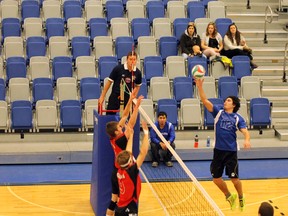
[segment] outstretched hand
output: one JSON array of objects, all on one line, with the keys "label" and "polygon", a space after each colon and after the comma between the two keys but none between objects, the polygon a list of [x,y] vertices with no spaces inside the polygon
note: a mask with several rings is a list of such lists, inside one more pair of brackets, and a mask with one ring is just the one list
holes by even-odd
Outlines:
[{"label": "outstretched hand", "polygon": [[142,125],[143,131],[146,130],[148,130],[147,122],[143,120],[142,121]]},{"label": "outstretched hand", "polygon": [[194,78],[195,83],[198,88],[201,87],[202,87],[204,80],[203,78],[198,79],[200,78]]}]

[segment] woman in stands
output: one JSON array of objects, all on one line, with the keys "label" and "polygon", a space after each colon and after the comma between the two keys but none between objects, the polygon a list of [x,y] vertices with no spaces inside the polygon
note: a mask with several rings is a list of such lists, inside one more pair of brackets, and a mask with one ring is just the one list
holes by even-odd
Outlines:
[{"label": "woman in stands", "polygon": [[213,59],[217,56],[220,56],[220,52],[222,51],[223,47],[222,37],[217,31],[217,30],[216,26],[214,22],[210,22],[207,26],[205,34],[204,32],[202,38],[201,43],[201,47],[203,51],[203,54],[207,57],[211,57],[211,59]]},{"label": "woman in stands", "polygon": [[200,37],[197,33],[196,27],[194,23],[195,22],[189,22],[187,28],[180,38],[180,46],[182,54],[183,57],[186,58],[196,56],[202,56],[201,47],[201,41]]},{"label": "woman in stands", "polygon": [[238,29],[234,22],[233,23],[229,25],[226,35],[224,37],[224,48],[221,54],[228,57],[228,58],[232,58],[233,56],[240,55],[245,55],[249,57],[250,58],[250,62],[252,69],[259,67],[254,63],[253,64],[252,50],[247,44],[244,37]]}]

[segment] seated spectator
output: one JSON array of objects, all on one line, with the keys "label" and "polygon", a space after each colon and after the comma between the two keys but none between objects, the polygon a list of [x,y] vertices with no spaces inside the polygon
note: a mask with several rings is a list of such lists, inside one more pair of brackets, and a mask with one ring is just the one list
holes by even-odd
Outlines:
[{"label": "seated spectator", "polygon": [[183,34],[181,35],[180,42],[180,46],[182,54],[183,57],[185,58],[192,57],[198,55],[202,56],[201,47],[201,41],[200,37],[197,33],[197,30],[195,25],[194,22],[189,22],[187,28]]},{"label": "seated spectator", "polygon": [[270,203],[266,202],[262,202],[259,208],[258,213],[259,216],[273,216],[274,214],[274,209],[272,205]]},{"label": "seated spectator", "polygon": [[217,56],[220,56],[220,52],[222,51],[223,47],[222,37],[217,31],[217,30],[216,26],[214,22],[210,22],[207,26],[205,34],[204,32],[202,38],[201,43],[201,47],[203,51],[203,53],[207,58],[211,57],[211,59],[213,59]]},{"label": "seated spectator", "polygon": [[228,58],[232,58],[233,56],[240,55],[245,55],[249,57],[251,66],[253,69],[258,67],[254,62],[253,64],[252,50],[253,49],[249,48],[246,42],[244,37],[238,29],[234,22],[233,23],[229,25],[226,35],[224,37],[224,49],[223,49],[221,54],[228,57]]},{"label": "seated spectator", "polygon": [[[174,166],[171,160],[172,159],[172,155],[165,144],[162,141],[156,133],[153,128],[150,131],[150,137],[151,141],[150,146],[151,144],[152,160],[152,167],[156,167],[159,165],[160,161],[160,156],[159,152],[160,150],[164,151],[164,157],[163,159],[166,165],[166,166],[170,167]],[[171,146],[174,150],[175,148],[175,142],[174,144],[175,136],[175,132],[174,127],[171,123],[167,121],[167,114],[164,112],[160,112],[159,111],[157,119],[158,118],[157,122],[155,122],[155,124],[157,128]]]}]

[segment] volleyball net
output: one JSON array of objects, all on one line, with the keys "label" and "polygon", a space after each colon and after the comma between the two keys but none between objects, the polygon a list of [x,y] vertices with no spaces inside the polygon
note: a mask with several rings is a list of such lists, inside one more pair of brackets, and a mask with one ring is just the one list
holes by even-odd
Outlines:
[{"label": "volleyball net", "polygon": [[[140,105],[139,111],[142,116],[150,125],[175,158],[175,160],[173,168],[161,167],[157,167],[157,169],[151,169],[151,167],[143,166],[140,171],[143,177],[146,181],[162,207],[166,215],[177,216],[199,215],[212,216],[224,215],[220,209],[191,172],[179,156],[166,140],[157,128],[153,121],[149,117],[142,107]],[[134,103],[137,103],[134,98]]]}]

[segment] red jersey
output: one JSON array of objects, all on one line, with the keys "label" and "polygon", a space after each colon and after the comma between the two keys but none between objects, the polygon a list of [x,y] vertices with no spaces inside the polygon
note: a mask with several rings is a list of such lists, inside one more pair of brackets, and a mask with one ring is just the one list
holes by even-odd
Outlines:
[{"label": "red jersey", "polygon": [[118,183],[119,189],[119,200],[117,204],[118,207],[123,207],[127,206],[133,201],[137,204],[141,189],[141,180],[139,175],[139,171],[136,163],[135,162],[132,166],[127,169],[118,169],[117,176]]},{"label": "red jersey", "polygon": [[126,149],[127,143],[128,142],[127,138],[124,133],[123,133],[118,136],[114,138],[110,139],[110,141],[112,148],[114,152],[115,158],[115,166],[116,168],[120,168],[118,164],[117,166],[116,159],[117,156],[121,151]]}]

